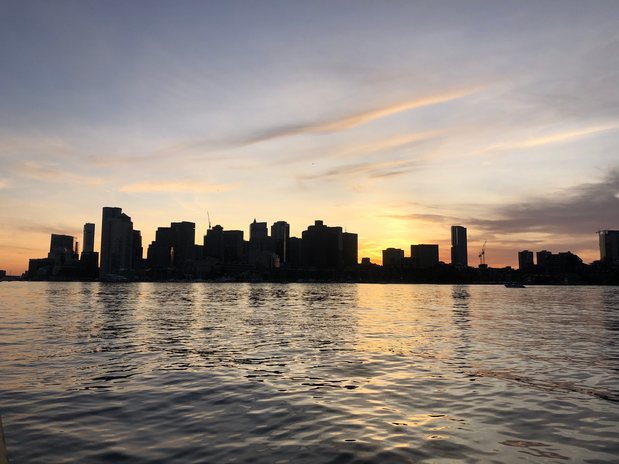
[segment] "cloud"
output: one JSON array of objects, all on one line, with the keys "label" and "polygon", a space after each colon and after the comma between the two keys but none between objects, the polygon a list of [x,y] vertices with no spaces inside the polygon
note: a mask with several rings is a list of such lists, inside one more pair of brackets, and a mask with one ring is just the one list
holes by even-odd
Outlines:
[{"label": "cloud", "polygon": [[619,190],[619,166],[608,174],[600,182],[582,184],[562,191],[551,197],[530,200],[519,204],[510,204],[488,212],[488,217],[499,217],[495,220],[477,219],[468,219],[468,223],[478,228],[495,233],[524,233],[528,232],[549,233],[560,235],[593,234],[600,229],[610,228],[619,229],[619,199],[616,194]]},{"label": "cloud", "polygon": [[187,191],[204,192],[227,191],[239,188],[237,185],[210,185],[205,182],[190,180],[175,180],[173,181],[146,181],[124,185],[120,187],[119,191],[130,192],[170,192]]},{"label": "cloud", "polygon": [[452,223],[461,222],[461,219],[451,216],[432,214],[418,214],[413,213],[409,214],[397,214],[385,215],[381,217],[394,219],[411,220],[424,222],[437,223],[443,224],[444,223]]},{"label": "cloud", "polygon": [[288,136],[306,134],[323,134],[346,130],[365,123],[410,109],[441,103],[458,99],[480,91],[483,87],[474,87],[476,88],[462,89],[443,93],[408,101],[403,103],[383,107],[358,113],[340,118],[313,123],[303,124],[289,125],[267,129],[245,139],[243,144],[250,144]]},{"label": "cloud", "polygon": [[[462,212],[476,210],[478,215],[498,219],[484,219],[467,215],[455,216],[436,214],[393,214],[382,216],[387,218],[443,224],[459,224],[482,231],[484,235],[493,234],[499,236],[530,233],[552,234],[561,236],[588,235],[593,234],[600,229],[619,229],[619,165],[597,183],[586,183],[562,190],[553,195],[530,199],[521,203],[514,203],[498,207],[484,207],[484,205],[460,205]],[[517,241],[525,243],[524,239]]]},{"label": "cloud", "polygon": [[316,174],[308,174],[295,176],[297,180],[330,179],[336,177],[342,177],[354,174],[364,173],[373,178],[389,177],[403,174],[412,170],[421,164],[420,160],[414,159],[410,160],[404,160],[381,163],[363,163],[344,165]]},{"label": "cloud", "polygon": [[567,140],[592,134],[599,132],[611,130],[619,128],[619,124],[615,123],[610,125],[589,128],[578,131],[567,132],[539,138],[534,138],[514,145],[513,147],[522,147],[522,148],[562,142]]},{"label": "cloud", "polygon": [[34,162],[35,161],[24,161],[13,164],[13,169],[18,175],[29,179],[49,181],[67,182],[68,181],[91,185],[98,185],[104,183],[107,179],[95,177],[85,176],[68,171],[52,165]]}]

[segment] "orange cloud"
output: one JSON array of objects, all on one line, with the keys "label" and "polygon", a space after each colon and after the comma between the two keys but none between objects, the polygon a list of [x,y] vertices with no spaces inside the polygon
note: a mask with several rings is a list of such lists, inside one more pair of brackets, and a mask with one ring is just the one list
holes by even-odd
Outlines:
[{"label": "orange cloud", "polygon": [[192,180],[174,180],[172,181],[145,181],[121,186],[120,191],[129,192],[166,192],[189,191],[204,192],[227,191],[236,189],[239,187],[235,185],[210,185],[204,182]]},{"label": "orange cloud", "polygon": [[551,136],[531,139],[517,144],[514,147],[530,147],[560,142],[570,139],[608,130],[619,128],[619,124],[610,125],[590,128],[582,130],[557,134]]}]

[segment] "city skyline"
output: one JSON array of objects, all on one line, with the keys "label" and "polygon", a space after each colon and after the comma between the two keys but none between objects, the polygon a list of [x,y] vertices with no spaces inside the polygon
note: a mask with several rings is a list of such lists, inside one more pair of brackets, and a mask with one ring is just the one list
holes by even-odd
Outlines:
[{"label": "city skyline", "polygon": [[619,141],[619,63],[615,52],[619,39],[619,4],[615,2],[520,2],[516,5],[482,1],[396,4],[346,2],[297,4],[269,1],[236,5],[187,2],[181,8],[163,3],[118,2],[60,3],[4,3],[0,5],[1,67],[0,125],[0,268],[21,275],[30,258],[47,254],[50,233],[81,237],[83,224],[95,222],[97,235],[102,231],[98,212],[107,205],[120,205],[141,232],[144,245],[153,242],[157,228],[181,219],[195,222],[198,237],[207,232],[209,222],[248,234],[251,220],[272,224],[285,219],[296,238],[317,218],[358,233],[359,256],[381,262],[382,250],[426,243],[439,244],[440,261],[450,262],[450,226],[460,224],[468,229],[468,265],[475,266],[484,241],[488,266],[518,266],[518,251],[573,252],[589,263],[600,258],[598,230],[619,230],[619,164],[616,151]]}]

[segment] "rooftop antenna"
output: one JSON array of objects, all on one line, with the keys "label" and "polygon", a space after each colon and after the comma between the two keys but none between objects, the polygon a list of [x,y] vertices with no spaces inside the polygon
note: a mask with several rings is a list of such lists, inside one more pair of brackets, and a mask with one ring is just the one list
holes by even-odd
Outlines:
[{"label": "rooftop antenna", "polygon": [[208,226],[209,231],[212,227],[211,226],[210,216],[208,211],[207,210],[207,215],[209,227]]}]

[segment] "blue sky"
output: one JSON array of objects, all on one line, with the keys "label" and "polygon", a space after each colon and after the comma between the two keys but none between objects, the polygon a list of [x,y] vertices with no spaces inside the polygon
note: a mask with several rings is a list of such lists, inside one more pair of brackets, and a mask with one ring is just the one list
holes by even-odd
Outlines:
[{"label": "blue sky", "polygon": [[519,249],[573,251],[589,262],[599,257],[596,229],[619,228],[619,2],[604,2],[358,2],[0,2],[0,268],[22,272],[29,258],[46,255],[51,232],[80,236],[83,222],[100,223],[102,206],[121,206],[150,243],[157,227],[184,220],[196,222],[198,237],[207,231],[206,210],[223,228],[248,230],[249,222],[287,220],[296,236],[317,218],[360,234],[360,254],[377,261],[386,246],[407,249],[414,243],[440,243],[441,258],[449,262],[449,226],[457,224],[468,227],[471,263],[486,238],[489,265],[515,265]]}]

